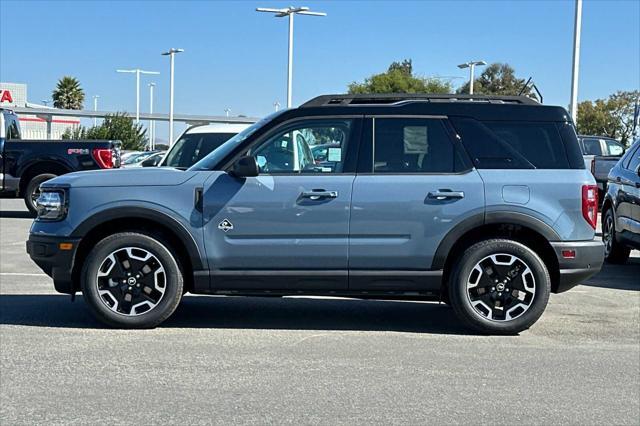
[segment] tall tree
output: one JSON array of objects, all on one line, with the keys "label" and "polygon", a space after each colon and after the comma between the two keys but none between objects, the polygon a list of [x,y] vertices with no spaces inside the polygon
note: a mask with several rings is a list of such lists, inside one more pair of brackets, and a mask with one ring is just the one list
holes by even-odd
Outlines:
[{"label": "tall tree", "polygon": [[577,119],[577,130],[580,134],[611,137],[620,140],[623,144],[628,144],[632,136],[634,121],[634,111],[636,102],[640,99],[640,91],[619,91],[611,95],[606,99],[598,99],[594,101],[583,101],[578,104]]},{"label": "tall tree", "polygon": [[[514,68],[505,63],[492,63],[484,69],[480,76],[474,79],[474,94],[497,95],[518,95],[526,83],[526,79],[521,79],[516,77]],[[469,83],[467,82],[456,91],[460,94],[469,94]],[[522,94],[538,99],[532,89],[528,89]]]},{"label": "tall tree", "polygon": [[79,82],[75,77],[65,76],[59,80],[55,89],[52,94],[53,104],[56,108],[81,110],[83,108],[83,104],[85,97],[84,91],[81,87]]},{"label": "tall tree", "polygon": [[66,139],[87,139],[118,140],[122,142],[122,150],[143,150],[147,142],[146,131],[141,124],[135,124],[132,118],[128,117],[123,113],[116,113],[107,115],[101,125],[87,128],[81,126],[74,129],[67,129],[61,138]]},{"label": "tall tree", "polygon": [[354,82],[348,85],[348,93],[353,94],[378,93],[451,93],[452,88],[450,83],[436,78],[424,78],[413,74],[412,60],[406,59],[401,62],[394,62],[388,67],[387,71],[379,74],[375,74],[367,78],[362,83]]}]

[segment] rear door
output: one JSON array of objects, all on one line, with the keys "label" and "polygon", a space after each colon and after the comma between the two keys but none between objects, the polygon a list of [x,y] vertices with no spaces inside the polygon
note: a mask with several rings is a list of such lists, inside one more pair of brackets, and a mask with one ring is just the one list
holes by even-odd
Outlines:
[{"label": "rear door", "polygon": [[361,149],[358,171],[353,187],[350,233],[349,262],[350,275],[349,288],[356,290],[406,290],[410,289],[425,290],[430,286],[439,285],[439,275],[430,271],[437,248],[447,233],[460,222],[473,216],[481,218],[484,210],[484,197],[483,182],[462,151],[445,117],[432,116],[367,117],[366,130]]}]

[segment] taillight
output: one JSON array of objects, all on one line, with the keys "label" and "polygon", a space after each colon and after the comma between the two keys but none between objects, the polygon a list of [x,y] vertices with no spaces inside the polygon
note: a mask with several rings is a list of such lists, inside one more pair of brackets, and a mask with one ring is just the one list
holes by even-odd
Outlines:
[{"label": "taillight", "polygon": [[109,168],[113,168],[113,156],[111,148],[93,148],[92,153],[93,157],[97,163],[99,167],[104,169]]},{"label": "taillight", "polygon": [[596,229],[597,221],[598,197],[598,190],[597,185],[582,185],[582,213],[585,220],[591,225],[593,229]]}]

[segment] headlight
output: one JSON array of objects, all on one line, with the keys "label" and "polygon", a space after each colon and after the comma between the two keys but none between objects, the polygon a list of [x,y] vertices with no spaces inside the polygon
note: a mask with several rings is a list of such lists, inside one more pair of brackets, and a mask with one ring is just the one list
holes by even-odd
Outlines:
[{"label": "headlight", "polygon": [[40,195],[36,201],[37,216],[38,220],[51,221],[62,220],[66,215],[67,211],[65,191],[59,190],[51,190],[43,189]]}]

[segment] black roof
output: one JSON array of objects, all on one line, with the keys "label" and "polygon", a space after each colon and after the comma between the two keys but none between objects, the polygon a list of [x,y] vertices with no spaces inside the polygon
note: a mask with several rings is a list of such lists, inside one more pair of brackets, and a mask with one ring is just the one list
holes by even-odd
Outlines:
[{"label": "black roof", "polygon": [[423,94],[415,93],[411,94],[397,93],[392,94],[341,94],[325,95],[319,96],[308,101],[300,106],[302,108],[308,107],[346,105],[389,105],[410,102],[473,102],[507,104],[518,105],[540,105],[536,100],[525,96],[472,95],[452,94]]},{"label": "black roof", "polygon": [[314,116],[360,115],[438,115],[471,117],[478,120],[491,121],[528,121],[571,122],[570,116],[564,108],[557,106],[542,105],[535,100],[524,96],[512,96],[417,94],[366,94],[362,95],[340,94],[318,96],[310,100],[299,107],[286,111],[275,120],[282,121],[295,117]]}]

